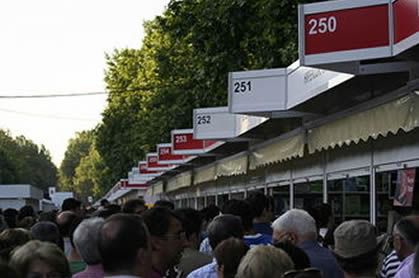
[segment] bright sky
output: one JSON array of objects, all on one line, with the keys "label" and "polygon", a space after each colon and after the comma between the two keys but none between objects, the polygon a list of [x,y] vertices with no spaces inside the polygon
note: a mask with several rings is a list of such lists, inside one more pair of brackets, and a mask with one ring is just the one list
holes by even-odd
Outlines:
[{"label": "bright sky", "polygon": [[[15,0],[13,1],[0,1],[0,96],[9,95],[25,95],[93,92],[104,91],[105,85],[103,81],[105,65],[104,53],[111,53],[116,48],[139,48],[144,35],[143,22],[161,14],[170,0]],[[75,132],[94,128],[100,121],[102,112],[106,104],[106,95],[93,96],[39,99],[0,99],[0,128],[9,129],[13,136],[23,135],[39,145],[43,143],[51,153],[54,162],[58,167],[63,158],[69,139],[75,136]]]}]

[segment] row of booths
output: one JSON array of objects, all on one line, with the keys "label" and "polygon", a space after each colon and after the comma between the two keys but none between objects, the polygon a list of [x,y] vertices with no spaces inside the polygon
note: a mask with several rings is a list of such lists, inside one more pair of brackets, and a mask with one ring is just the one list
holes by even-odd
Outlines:
[{"label": "row of booths", "polygon": [[149,202],[163,198],[173,200],[177,207],[194,207],[199,209],[211,204],[221,205],[230,198],[244,199],[251,190],[261,190],[275,198],[277,214],[289,208],[307,208],[323,202],[331,204],[336,223],[349,219],[358,218],[368,219],[382,230],[387,230],[389,211],[409,213],[419,206],[418,180],[416,171],[419,163],[419,1],[401,0],[341,0],[323,2],[299,6],[299,60],[286,68],[236,72],[229,73],[228,107],[202,108],[193,110],[193,129],[172,130],[171,142],[157,145],[155,153],[147,154],[147,159],[131,170],[125,184],[121,181],[107,194],[122,202],[130,194],[143,196]]}]

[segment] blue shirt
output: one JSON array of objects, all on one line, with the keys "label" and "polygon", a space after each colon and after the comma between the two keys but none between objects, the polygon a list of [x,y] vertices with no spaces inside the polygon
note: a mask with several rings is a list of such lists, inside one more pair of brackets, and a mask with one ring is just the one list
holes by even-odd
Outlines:
[{"label": "blue shirt", "polygon": [[214,258],[213,262],[195,270],[189,274],[186,278],[218,278],[217,271],[217,264]]},{"label": "blue shirt", "polygon": [[244,243],[251,248],[258,245],[271,245],[272,243],[272,237],[268,235],[262,234],[257,234],[255,235],[245,235],[243,239]]},{"label": "blue shirt", "polygon": [[404,259],[399,266],[399,267],[396,273],[395,278],[415,278],[415,275],[413,271],[413,265],[415,253],[412,254]]},{"label": "blue shirt", "polygon": [[253,226],[254,231],[257,233],[263,234],[267,235],[272,236],[273,232],[273,230],[270,223],[254,223]]},{"label": "blue shirt", "polygon": [[309,258],[312,267],[317,268],[321,270],[324,278],[343,278],[343,272],[339,267],[337,263],[336,259],[329,249],[323,247],[316,241],[305,241],[298,246],[305,252]]}]

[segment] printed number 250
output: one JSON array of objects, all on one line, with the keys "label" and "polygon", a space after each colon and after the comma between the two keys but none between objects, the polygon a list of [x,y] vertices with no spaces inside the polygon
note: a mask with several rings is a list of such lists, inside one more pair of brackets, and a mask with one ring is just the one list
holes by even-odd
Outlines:
[{"label": "printed number 250", "polygon": [[309,33],[309,35],[315,35],[319,33],[323,34],[324,33],[332,33],[336,31],[337,27],[337,22],[336,17],[332,16],[328,17],[324,17],[317,19],[313,18],[309,20],[308,24],[310,28]]},{"label": "printed number 250", "polygon": [[250,93],[252,89],[252,86],[251,81],[241,81],[239,82],[234,82],[234,93]]}]

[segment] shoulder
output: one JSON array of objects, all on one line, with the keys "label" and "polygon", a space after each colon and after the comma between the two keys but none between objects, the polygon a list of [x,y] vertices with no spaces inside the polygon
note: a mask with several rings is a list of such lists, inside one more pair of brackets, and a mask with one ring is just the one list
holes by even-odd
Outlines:
[{"label": "shoulder", "polygon": [[212,277],[216,278],[217,276],[217,266],[216,262],[212,262],[212,263],[206,265],[202,267],[195,270],[188,275],[187,278],[212,278]]}]

